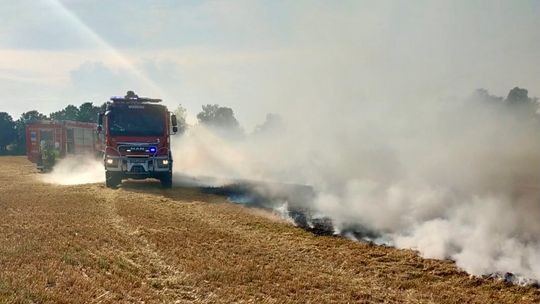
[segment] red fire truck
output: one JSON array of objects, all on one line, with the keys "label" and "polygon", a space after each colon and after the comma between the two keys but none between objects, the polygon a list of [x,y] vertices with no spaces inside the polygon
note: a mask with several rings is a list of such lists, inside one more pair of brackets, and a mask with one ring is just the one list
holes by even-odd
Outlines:
[{"label": "red fire truck", "polygon": [[119,185],[123,179],[136,179],[155,178],[160,180],[163,187],[168,188],[172,187],[172,169],[173,161],[170,146],[170,135],[177,132],[177,124],[175,115],[170,113],[165,106],[158,104],[162,100],[140,97],[131,91],[124,97],[111,97],[111,101],[107,105],[106,111],[98,115],[98,132],[104,135],[104,164],[106,173],[106,186],[113,188]]},{"label": "red fire truck", "polygon": [[[27,156],[30,161],[37,164],[38,169],[43,170],[51,169],[54,163],[54,159],[59,157],[61,158],[70,155],[78,155],[82,154],[95,155],[101,150],[100,141],[96,132],[97,124],[91,123],[72,121],[37,120],[30,122],[26,125],[26,146]],[[54,153],[53,163],[48,162],[44,159],[45,147],[49,149],[48,153]]]}]

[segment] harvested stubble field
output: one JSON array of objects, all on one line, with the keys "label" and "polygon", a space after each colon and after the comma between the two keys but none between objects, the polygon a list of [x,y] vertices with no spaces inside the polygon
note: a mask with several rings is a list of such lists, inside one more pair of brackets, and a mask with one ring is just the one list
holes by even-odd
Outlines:
[{"label": "harvested stubble field", "polygon": [[512,286],[501,282],[472,277],[457,269],[452,262],[423,259],[412,251],[381,247],[334,237],[320,237],[293,226],[268,213],[228,203],[225,198],[201,193],[195,188],[160,189],[157,183],[128,183],[114,191],[99,184],[68,186],[51,185],[41,182],[33,166],[22,157],[1,157],[2,174],[0,180],[0,303],[182,303],[186,302],[211,303],[373,303],[539,303],[540,293],[536,288]]}]

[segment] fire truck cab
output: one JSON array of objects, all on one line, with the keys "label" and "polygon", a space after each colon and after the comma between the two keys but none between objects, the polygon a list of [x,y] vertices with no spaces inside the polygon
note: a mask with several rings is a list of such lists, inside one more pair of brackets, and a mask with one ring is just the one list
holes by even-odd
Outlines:
[{"label": "fire truck cab", "polygon": [[168,188],[172,187],[172,175],[173,161],[170,146],[170,135],[177,132],[177,124],[175,115],[170,113],[165,106],[159,104],[160,99],[155,99],[140,97],[131,91],[124,97],[111,97],[111,101],[107,105],[106,111],[98,114],[98,131],[103,137],[104,144],[103,159],[105,168],[106,186],[114,189],[125,179],[138,179],[155,178],[160,180],[163,187]]}]

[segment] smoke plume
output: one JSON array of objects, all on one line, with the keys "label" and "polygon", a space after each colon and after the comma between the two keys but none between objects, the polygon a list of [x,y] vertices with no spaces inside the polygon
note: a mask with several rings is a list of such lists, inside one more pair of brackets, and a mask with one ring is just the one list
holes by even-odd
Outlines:
[{"label": "smoke plume", "polygon": [[232,139],[199,124],[174,141],[175,170],[186,174],[224,178],[306,184],[315,188],[316,196],[309,208],[332,219],[336,231],[358,226],[374,233],[395,247],[416,249],[424,257],[455,260],[459,267],[474,275],[511,272],[529,278],[540,279],[540,128],[536,100],[532,99],[517,105],[508,100],[491,96],[486,91],[480,90],[470,98],[420,101],[415,103],[422,106],[413,108],[393,100],[376,104],[361,100],[332,106],[322,103],[300,112],[289,109],[279,127]]}]

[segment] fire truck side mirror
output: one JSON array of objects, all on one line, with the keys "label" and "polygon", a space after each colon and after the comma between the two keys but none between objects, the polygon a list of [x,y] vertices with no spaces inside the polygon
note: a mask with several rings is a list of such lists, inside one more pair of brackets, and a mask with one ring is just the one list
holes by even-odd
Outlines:
[{"label": "fire truck side mirror", "polygon": [[177,133],[178,131],[177,123],[177,119],[175,114],[171,114],[171,119],[172,129],[173,133]]}]

